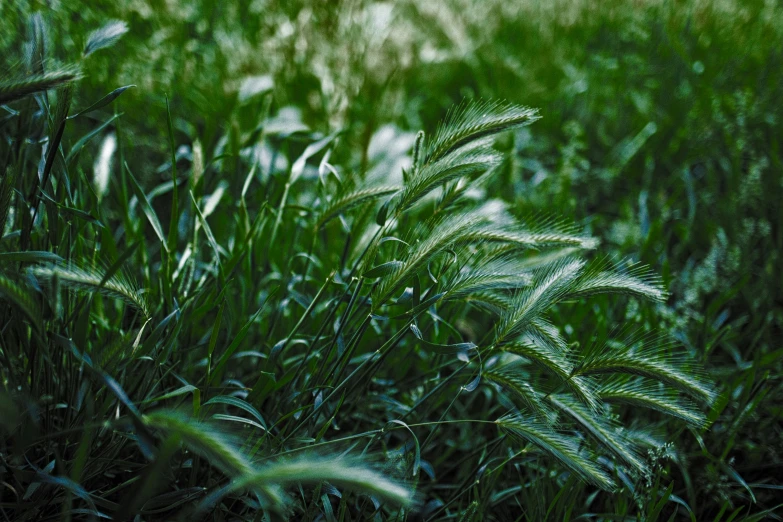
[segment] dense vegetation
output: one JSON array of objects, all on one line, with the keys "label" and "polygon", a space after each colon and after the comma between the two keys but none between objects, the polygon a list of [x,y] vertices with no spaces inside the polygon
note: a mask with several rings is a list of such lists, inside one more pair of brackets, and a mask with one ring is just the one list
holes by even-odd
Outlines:
[{"label": "dense vegetation", "polygon": [[780,517],[783,297],[781,271],[783,8],[774,2],[740,0],[620,3],[447,0],[436,2],[130,2],[0,3],[0,512],[6,520],[92,519],[339,520],[757,520]]}]

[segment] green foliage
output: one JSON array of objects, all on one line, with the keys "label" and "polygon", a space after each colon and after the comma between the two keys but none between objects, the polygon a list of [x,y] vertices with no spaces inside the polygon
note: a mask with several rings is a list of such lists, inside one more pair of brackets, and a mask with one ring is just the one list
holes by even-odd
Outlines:
[{"label": "green foliage", "polygon": [[358,2],[349,6],[300,2],[170,2],[154,7],[137,0],[109,6],[62,5],[57,12],[31,12],[41,6],[0,6],[0,191],[0,509],[9,519],[138,516],[143,519],[440,520],[711,519],[776,517],[780,444],[780,352],[774,344],[783,324],[779,295],[781,167],[779,155],[781,16],[773,3],[648,2],[631,9],[588,2]]}]

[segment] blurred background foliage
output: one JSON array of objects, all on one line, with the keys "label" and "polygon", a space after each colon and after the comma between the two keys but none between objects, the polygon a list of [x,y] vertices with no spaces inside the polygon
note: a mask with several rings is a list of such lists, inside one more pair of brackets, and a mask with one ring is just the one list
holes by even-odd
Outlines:
[{"label": "blurred background foliage", "polygon": [[[132,171],[149,185],[165,180],[159,165],[167,162],[166,95],[170,101],[179,160],[191,161],[196,139],[211,158],[226,150],[240,150],[282,171],[305,147],[288,141],[278,154],[279,137],[301,130],[326,135],[340,130],[339,162],[361,173],[374,169],[398,176],[420,127],[431,131],[450,107],[466,98],[500,99],[540,108],[543,118],[533,126],[504,137],[499,145],[511,153],[500,175],[486,188],[487,196],[506,199],[520,216],[543,212],[579,220],[618,258],[630,256],[651,265],[662,276],[673,295],[653,312],[608,303],[557,312],[578,338],[588,339],[626,321],[660,323],[704,363],[723,396],[713,412],[714,426],[703,436],[685,430],[676,440],[677,458],[665,466],[675,481],[675,493],[687,501],[699,521],[715,515],[726,499],[755,513],[775,506],[781,497],[783,437],[781,404],[783,293],[781,206],[783,199],[783,4],[778,0],[637,0],[628,2],[461,0],[374,2],[367,0],[326,1],[202,0],[53,1],[0,2],[0,54],[3,66],[11,66],[30,13],[40,11],[49,23],[51,54],[65,64],[80,56],[85,33],[111,19],[124,20],[130,29],[110,53],[97,54],[84,64],[74,106],[82,107],[106,94],[108,87],[136,84],[119,99],[121,145]],[[561,490],[544,484],[527,501],[548,506]],[[78,137],[100,123],[88,117],[73,122]],[[99,140],[86,145],[97,152]]]}]

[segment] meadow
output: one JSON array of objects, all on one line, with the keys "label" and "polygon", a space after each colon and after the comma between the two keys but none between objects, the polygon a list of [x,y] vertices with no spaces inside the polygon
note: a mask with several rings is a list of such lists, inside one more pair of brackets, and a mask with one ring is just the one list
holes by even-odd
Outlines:
[{"label": "meadow", "polygon": [[519,1],[482,0],[394,1],[31,1],[0,3],[0,512],[4,520],[305,520],[310,521],[779,520],[783,513],[782,349],[783,319],[783,213],[783,4],[772,0]]}]

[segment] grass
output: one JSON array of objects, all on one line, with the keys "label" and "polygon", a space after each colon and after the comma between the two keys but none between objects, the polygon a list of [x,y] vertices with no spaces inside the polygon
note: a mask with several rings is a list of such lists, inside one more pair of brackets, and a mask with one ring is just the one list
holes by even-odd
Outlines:
[{"label": "grass", "polygon": [[95,9],[39,11],[23,6],[0,7],[5,74],[0,78],[0,224],[0,481],[0,509],[6,518],[67,519],[138,516],[144,519],[459,520],[631,519],[752,520],[778,516],[780,357],[774,342],[783,325],[775,266],[780,252],[778,119],[780,16],[772,5],[647,2],[635,10],[576,3],[548,6],[492,4],[492,8],[468,1],[323,6],[300,2],[268,7],[262,17],[247,5],[169,4],[151,12],[142,2]]}]

